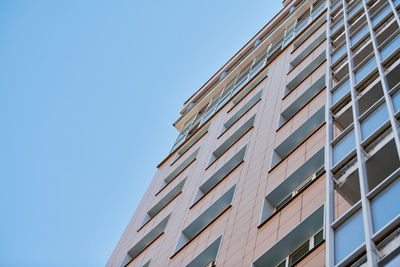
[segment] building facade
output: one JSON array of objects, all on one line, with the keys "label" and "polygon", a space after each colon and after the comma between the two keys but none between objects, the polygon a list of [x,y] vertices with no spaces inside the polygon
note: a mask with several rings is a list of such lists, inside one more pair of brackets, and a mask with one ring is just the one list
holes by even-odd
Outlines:
[{"label": "building facade", "polygon": [[208,81],[186,101],[180,117],[174,124],[180,133],[170,153],[158,166],[157,172],[109,260],[107,266],[123,267],[128,266],[251,266],[255,267],[322,266],[400,266],[400,48],[400,0],[285,0],[281,11]]}]

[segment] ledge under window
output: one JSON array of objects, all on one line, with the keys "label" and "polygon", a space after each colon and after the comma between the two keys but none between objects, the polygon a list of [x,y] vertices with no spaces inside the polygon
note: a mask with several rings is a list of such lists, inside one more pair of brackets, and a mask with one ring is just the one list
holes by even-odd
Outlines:
[{"label": "ledge under window", "polygon": [[281,127],[288,121],[293,117],[306,105],[325,88],[325,74],[320,78],[308,89],[300,96],[290,105],[281,113],[281,115],[279,123],[279,127],[278,129]]},{"label": "ledge under window", "polygon": [[231,205],[233,198],[236,186],[236,184],[225,193],[190,224],[181,232],[174,254],[169,258],[172,258],[188,244],[214,221],[228,209]]},{"label": "ledge under window", "polygon": [[216,161],[228,150],[252,128],[254,124],[256,115],[254,115],[248,120],[239,128],[225,141],[213,152],[209,163],[207,168],[213,164]]},{"label": "ledge under window", "polygon": [[222,240],[222,236],[220,236],[202,252],[188,264],[187,263],[186,267],[192,267],[207,266],[212,262],[216,260],[220,246]]},{"label": "ledge under window", "polygon": [[171,202],[181,193],[184,185],[186,181],[187,177],[186,177],[161,199],[148,211],[145,217],[139,230],[138,231],[154,217]]},{"label": "ledge under window", "polygon": [[324,147],[316,153],[308,160],[289,176],[277,187],[266,196],[264,200],[263,208],[261,216],[260,227],[268,221],[274,214],[280,210],[300,193],[309,185],[321,175],[323,174],[324,170],[323,168],[324,164]]},{"label": "ledge under window", "polygon": [[121,264],[121,267],[125,267],[149,246],[159,237],[163,234],[170,217],[171,214],[170,214],[164,219],[147,234],[128,251],[126,255]]},{"label": "ledge under window", "polygon": [[207,133],[210,126],[210,124],[208,124],[199,131],[198,132],[195,136],[182,147],[177,153],[176,159],[174,161],[171,165],[176,162],[177,158],[178,159],[185,153]]},{"label": "ledge under window", "polygon": [[247,145],[244,147],[238,152],[227,162],[216,172],[206,181],[201,185],[195,197],[194,202],[190,208],[191,208],[197,203],[224,179],[240,165],[244,160],[245,153],[247,148]]},{"label": "ledge under window", "polygon": [[233,102],[232,106],[228,112],[235,106],[245,98],[259,83],[267,77],[268,77],[268,68],[264,68],[266,69],[263,71],[253,80],[251,82],[246,88],[233,99],[232,104]]},{"label": "ledge under window", "polygon": [[295,58],[290,62],[290,68],[289,72],[296,68],[306,57],[326,40],[326,31],[324,31],[306,48]]},{"label": "ledge under window", "polygon": [[302,125],[297,129],[279,145],[274,149],[272,158],[271,163],[271,170],[276,166],[284,159],[293,151],[305,140],[311,135],[320,127],[322,126],[325,121],[325,106],[323,106]]},{"label": "ledge under window", "polygon": [[258,103],[261,99],[262,90],[261,90],[254,96],[240,109],[229,119],[224,123],[222,131],[219,137],[218,138],[221,136],[231,127],[242,117]]},{"label": "ledge under window", "polygon": [[292,53],[306,41],[315,31],[325,23],[327,19],[326,20],[326,15],[325,15],[315,24],[293,44],[293,49]]},{"label": "ledge under window", "polygon": [[158,191],[156,195],[157,195],[172,181],[189,166],[192,162],[196,160],[197,155],[200,149],[201,148],[198,148],[187,158],[173,171],[165,178],[161,186],[159,192]]},{"label": "ledge under window", "polygon": [[283,96],[286,96],[296,88],[309,76],[321,65],[325,62],[326,58],[326,52],[324,51],[319,55],[296,76],[287,84],[285,90],[285,95]]},{"label": "ledge under window", "polygon": [[316,234],[323,227],[324,217],[324,205],[322,205],[308,217],[304,220],[290,232],[280,240],[253,263],[253,267],[272,266],[276,266],[281,262],[289,255],[302,245],[306,241]]}]

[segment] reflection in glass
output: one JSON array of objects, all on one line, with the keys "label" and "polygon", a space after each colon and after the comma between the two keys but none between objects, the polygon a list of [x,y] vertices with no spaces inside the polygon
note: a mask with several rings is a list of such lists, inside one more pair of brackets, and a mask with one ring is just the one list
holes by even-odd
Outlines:
[{"label": "reflection in glass", "polygon": [[355,74],[355,80],[356,84],[366,77],[376,66],[376,62],[374,57],[372,57],[369,61],[362,66]]},{"label": "reflection in glass", "polygon": [[398,112],[400,109],[400,91],[399,91],[395,93],[392,97],[394,109],[394,112]]},{"label": "reflection in glass", "polygon": [[332,57],[332,63],[334,63],[341,57],[345,54],[346,50],[346,46],[344,44]]},{"label": "reflection in glass", "polygon": [[380,53],[382,60],[386,60],[400,45],[400,35],[398,35],[398,36],[389,42],[380,52]]},{"label": "reflection in glass", "polygon": [[351,38],[351,45],[353,45],[359,41],[368,31],[367,25],[366,27],[365,25],[363,29],[362,29],[355,35]]},{"label": "reflection in glass", "polygon": [[333,33],[337,30],[342,26],[344,25],[344,23],[343,18],[341,21],[334,26],[333,27],[331,31]]},{"label": "reflection in glass", "polygon": [[348,14],[348,18],[351,18],[356,12],[360,10],[360,8],[362,5],[361,1],[357,6],[352,9]]},{"label": "reflection in glass", "polygon": [[262,64],[258,64],[260,65],[256,67],[249,76],[249,80],[250,79],[259,72],[262,68],[264,64],[260,63]]},{"label": "reflection in glass", "polygon": [[385,105],[386,104],[383,104],[379,107],[365,119],[361,122],[361,131],[363,139],[364,140],[369,136],[377,129],[382,125],[388,120],[388,116],[387,109]]},{"label": "reflection in glass", "polygon": [[388,4],[385,9],[381,10],[379,14],[372,19],[372,23],[374,27],[375,26],[387,15],[391,12],[391,8]]},{"label": "reflection in glass", "polygon": [[[400,205],[398,205],[400,202],[400,181],[399,179],[396,181],[387,188],[381,192],[375,197],[371,201],[371,205],[373,226],[374,234],[378,231],[389,222],[400,214]],[[395,202],[397,205],[394,205]]]},{"label": "reflection in glass", "polygon": [[355,141],[354,130],[350,130],[352,131],[350,132],[337,143],[333,146],[333,165],[335,165],[352,151],[355,147]]},{"label": "reflection in glass", "polygon": [[337,1],[335,5],[332,7],[332,11],[334,11],[338,6],[342,4],[342,1],[340,0],[338,1]]},{"label": "reflection in glass", "polygon": [[325,9],[326,8],[322,7],[312,15],[312,18],[313,20],[321,14]]},{"label": "reflection in glass", "polygon": [[336,104],[342,97],[350,91],[350,84],[348,79],[345,83],[344,83],[339,87],[332,93],[332,105]]},{"label": "reflection in glass", "polygon": [[362,218],[362,214],[361,210],[359,210],[340,226],[335,230],[334,237],[335,243],[334,247],[335,251],[335,256],[334,256],[336,264],[344,259],[364,242],[364,231]]},{"label": "reflection in glass", "polygon": [[398,254],[398,255],[394,257],[394,258],[384,265],[384,267],[396,267],[400,266],[400,254]]}]

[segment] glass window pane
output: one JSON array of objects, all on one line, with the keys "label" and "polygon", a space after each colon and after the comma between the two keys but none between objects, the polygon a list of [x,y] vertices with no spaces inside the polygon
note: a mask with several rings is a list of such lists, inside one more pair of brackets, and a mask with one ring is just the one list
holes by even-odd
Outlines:
[{"label": "glass window pane", "polygon": [[314,237],[314,247],[321,243],[323,240],[323,230],[321,230],[321,231],[317,233]]},{"label": "glass window pane", "polygon": [[332,57],[332,63],[335,63],[339,58],[345,54],[346,50],[346,45],[343,45]]},{"label": "glass window pane", "polygon": [[225,97],[218,105],[216,109],[218,110],[220,108],[227,102],[230,100],[230,96],[229,95]]},{"label": "glass window pane", "polygon": [[398,254],[398,255],[394,257],[394,258],[384,265],[384,267],[396,267],[400,266],[400,254]]},{"label": "glass window pane", "polygon": [[309,250],[309,240],[307,240],[307,241],[292,253],[289,258],[290,258],[290,264],[292,264],[294,263],[305,255]]},{"label": "glass window pane", "polygon": [[300,33],[301,31],[307,27],[308,23],[306,20],[303,24],[303,25],[300,26],[296,31],[296,35]]},{"label": "glass window pane", "polygon": [[362,66],[355,74],[355,78],[356,84],[366,77],[376,66],[376,62],[374,57],[372,57],[369,61]]},{"label": "glass window pane", "polygon": [[351,45],[352,45],[358,42],[368,31],[368,27],[367,26],[363,26],[365,27],[363,28],[355,35],[351,38]]},{"label": "glass window pane", "polygon": [[349,133],[336,144],[333,147],[333,165],[335,165],[347,155],[355,148],[355,139],[354,132],[353,130]]},{"label": "glass window pane", "polygon": [[337,1],[335,5],[332,7],[332,11],[333,11],[339,6],[342,4],[342,1],[340,0],[338,1]]},{"label": "glass window pane", "polygon": [[249,76],[249,80],[250,79],[261,70],[264,64],[259,64],[252,72]]},{"label": "glass window pane", "polygon": [[380,11],[380,12],[377,16],[372,19],[372,23],[374,27],[375,26],[387,15],[391,12],[391,8],[388,4],[384,10]]},{"label": "glass window pane", "polygon": [[379,107],[364,120],[361,123],[361,129],[363,140],[370,136],[371,134],[388,120],[388,116],[387,109],[385,105],[386,104],[383,104]]},{"label": "glass window pane", "polygon": [[348,79],[346,82],[345,82],[332,93],[332,105],[336,104],[342,97],[350,91],[350,84]]},{"label": "glass window pane", "polygon": [[388,43],[380,52],[380,53],[382,60],[384,60],[388,58],[400,45],[400,35],[398,35],[398,36]]},{"label": "glass window pane", "polygon": [[372,199],[371,204],[372,215],[373,227],[374,232],[379,231],[382,227],[388,223],[394,218],[400,214],[400,205],[392,205],[395,203],[400,203],[400,180],[397,180],[387,188]]},{"label": "glass window pane", "polygon": [[336,229],[334,234],[335,242],[334,248],[335,250],[335,263],[338,263],[344,259],[364,242],[364,231],[362,218],[362,214],[361,210],[357,211],[352,217],[345,222],[337,229]]},{"label": "glass window pane", "polygon": [[394,111],[397,112],[400,110],[400,91],[399,91],[393,95],[392,99],[393,101]]},{"label": "glass window pane", "polygon": [[286,259],[278,265],[275,267],[285,267],[286,265]]},{"label": "glass window pane", "polygon": [[333,27],[331,31],[333,33],[342,26],[343,26],[344,23],[342,22],[344,22],[343,19]]},{"label": "glass window pane", "polygon": [[359,11],[362,6],[362,5],[361,1],[357,6],[352,9],[348,14],[348,18],[352,17],[357,11]]},{"label": "glass window pane", "polygon": [[247,79],[244,79],[238,86],[233,89],[232,94],[233,95],[237,92],[247,83]]},{"label": "glass window pane", "polygon": [[312,18],[313,20],[321,14],[325,9],[326,8],[322,7],[312,15]]},{"label": "glass window pane", "polygon": [[214,110],[212,110],[207,114],[205,115],[202,121],[203,124],[207,119],[209,119],[214,112]]}]

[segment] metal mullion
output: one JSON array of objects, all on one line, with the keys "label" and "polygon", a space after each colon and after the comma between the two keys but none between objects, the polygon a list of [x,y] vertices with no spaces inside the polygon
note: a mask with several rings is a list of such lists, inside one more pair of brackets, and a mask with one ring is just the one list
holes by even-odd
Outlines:
[{"label": "metal mullion", "polygon": [[332,47],[330,33],[331,35],[331,3],[328,3],[327,12],[328,19],[327,20],[327,28],[326,33],[327,39],[326,56],[327,62],[326,85],[326,101],[325,109],[326,131],[325,160],[324,164],[326,172],[326,202],[324,218],[325,229],[324,233],[326,242],[326,252],[325,256],[326,266],[334,266],[334,231],[331,225],[334,220],[334,184],[331,170],[332,158],[332,147],[330,143],[333,139],[333,126],[332,113],[330,112],[332,83],[332,74],[330,66],[331,64],[331,53]]},{"label": "metal mullion", "polygon": [[347,8],[346,1],[342,0],[343,6],[344,25],[347,51],[348,57],[349,76],[350,84],[351,99],[353,115],[354,134],[357,154],[357,159],[361,199],[365,241],[367,256],[367,261],[369,262],[369,266],[377,266],[377,258],[375,245],[373,244],[371,240],[373,232],[372,223],[370,204],[366,196],[368,189],[367,175],[364,150],[362,149],[361,144],[362,137],[361,135],[360,122],[358,121],[359,113],[357,98],[357,93],[355,89],[355,82],[353,61],[351,56],[352,54],[350,45],[349,28],[347,14]]},{"label": "metal mullion", "polygon": [[383,92],[389,116],[389,118],[394,135],[395,142],[398,155],[400,156],[400,134],[399,125],[396,120],[394,116],[395,113],[393,105],[392,100],[389,94],[389,87],[387,81],[386,76],[381,63],[382,62],[378,48],[378,46],[375,35],[373,29],[372,23],[370,18],[365,0],[362,0],[363,6],[366,14],[367,24],[369,28],[371,35],[371,40],[373,48],[378,69],[380,77]]},{"label": "metal mullion", "polygon": [[393,13],[395,18],[397,22],[399,27],[400,27],[400,21],[399,16],[397,12],[396,7],[394,5],[392,0],[388,0],[390,7],[391,5],[392,13]]}]

